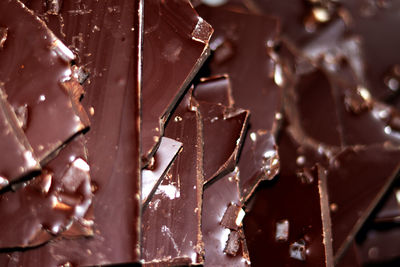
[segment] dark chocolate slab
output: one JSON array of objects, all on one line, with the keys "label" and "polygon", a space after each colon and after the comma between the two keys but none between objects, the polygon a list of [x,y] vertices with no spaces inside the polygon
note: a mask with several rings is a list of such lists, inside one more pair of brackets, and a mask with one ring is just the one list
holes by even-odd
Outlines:
[{"label": "dark chocolate slab", "polygon": [[[32,146],[34,154],[40,161],[44,161],[47,157],[75,134],[85,129],[90,124],[85,111],[81,108],[79,100],[70,97],[71,90],[76,90],[69,85],[74,80],[70,64],[74,57],[73,53],[48,29],[44,23],[22,4],[17,1],[0,1],[0,27],[7,29],[7,35],[4,42],[4,33],[2,40],[2,48],[0,52],[0,80],[4,85],[4,89],[13,108],[17,110],[26,106],[26,123],[23,127],[28,140]],[[82,90],[79,84],[74,86]],[[47,131],[42,131],[45,126]]]},{"label": "dark chocolate slab", "polygon": [[330,237],[330,223],[328,201],[326,191],[326,178],[324,172],[324,168],[319,165],[313,166],[316,160],[325,161],[319,155],[309,150],[305,150],[295,142],[285,130],[280,137],[279,144],[279,153],[281,160],[281,173],[274,181],[261,183],[244,219],[244,228],[249,249],[252,266],[263,266],[267,263],[273,266],[333,266],[333,257]]},{"label": "dark chocolate slab", "polygon": [[166,0],[168,1],[151,0],[146,1],[144,23],[143,76],[142,105],[142,143],[143,155],[145,163],[155,151],[162,135],[167,121],[174,106],[202,64],[209,54],[209,40],[213,31],[212,27],[198,15],[188,0],[180,1]]},{"label": "dark chocolate slab", "polygon": [[91,182],[89,172],[90,168],[87,162],[87,156],[83,137],[79,136],[68,144],[54,159],[47,164],[40,175],[27,182],[15,192],[10,191],[5,193],[0,196],[0,215],[2,219],[0,222],[0,229],[4,230],[1,236],[0,243],[0,248],[30,247],[39,245],[61,235],[74,224],[77,231],[74,235],[82,235],[87,236],[93,234],[93,220],[87,219],[87,215],[92,202]]},{"label": "dark chocolate slab", "polygon": [[0,190],[10,185],[10,183],[17,181],[18,179],[28,175],[35,171],[40,170],[39,162],[33,154],[33,151],[24,133],[12,108],[8,102],[5,94],[2,88],[2,84],[0,84],[0,128],[1,132],[0,141],[0,151],[2,151],[0,170]]},{"label": "dark chocolate slab", "polygon": [[353,239],[355,235],[394,180],[400,168],[400,150],[386,147],[383,145],[374,145],[376,146],[349,148],[346,149],[338,155],[337,155],[328,169],[327,180],[328,193],[331,210],[332,228],[333,246],[335,257],[335,261],[338,261]]},{"label": "dark chocolate slab", "polygon": [[[240,233],[242,231],[241,222],[243,218],[244,212],[241,206],[238,179],[238,170],[228,174],[217,180],[205,186],[203,197],[202,223],[201,227],[202,231],[205,251],[205,259],[204,266],[250,266],[250,261],[245,240]],[[223,219],[228,209],[232,204],[239,208],[239,214],[230,219],[235,223],[236,227],[241,227],[236,229],[231,229],[222,224]],[[233,241],[234,245],[230,245]]]},{"label": "dark chocolate slab", "polygon": [[[201,116],[203,128],[204,170],[204,182],[206,183],[218,176],[223,175],[233,170],[239,158],[239,154],[245,135],[245,131],[248,123],[249,115],[249,111],[225,105],[233,101],[230,97],[230,92],[229,83],[222,78],[218,77],[214,79],[211,78],[202,82],[196,86],[193,94],[199,105],[198,109]],[[225,104],[219,102],[225,102]]]},{"label": "dark chocolate slab", "polygon": [[183,148],[164,177],[150,201],[143,211],[142,218],[142,259],[150,266],[158,264],[165,266],[181,265],[202,264],[204,251],[200,227],[202,205],[203,179],[202,166],[203,168],[202,128],[200,114],[196,111],[197,105],[191,97],[192,92],[188,91],[173,114],[165,130],[165,136],[183,143]]},{"label": "dark chocolate slab", "polygon": [[153,157],[151,165],[149,165],[144,169],[142,169],[141,176],[141,194],[142,206],[147,205],[147,203],[151,198],[162,178],[168,170],[182,146],[182,143],[166,137],[162,137],[161,140],[160,145]]},{"label": "dark chocolate slab", "polygon": [[[95,2],[87,0],[79,2],[71,1],[63,1],[59,16],[63,18],[64,41],[71,46],[76,42],[74,51],[78,51],[81,65],[85,65],[91,74],[83,103],[86,109],[91,111],[91,128],[86,136],[89,162],[93,184],[97,191],[93,200],[94,206],[94,237],[72,240],[59,240],[29,251],[0,254],[0,266],[11,266],[17,264],[25,266],[56,266],[68,263],[72,265],[94,265],[136,262],[140,259],[139,239],[140,227],[140,167],[139,98],[140,84],[139,72],[140,66],[141,6],[141,1],[120,0]],[[59,20],[48,20],[49,25],[56,33],[60,24]],[[77,36],[81,36],[80,42],[75,41]]]},{"label": "dark chocolate slab", "polygon": [[[275,62],[268,53],[267,43],[273,42],[277,37],[279,29],[277,20],[269,17],[233,12],[222,8],[208,7],[203,5],[197,8],[200,15],[214,26],[215,31],[210,44],[213,54],[208,66],[210,75],[227,74],[231,77],[232,93],[236,106],[251,111],[250,127],[243,148],[241,157],[239,161],[241,197],[244,201],[249,197],[261,179],[272,179],[276,174],[279,168],[278,157],[273,136],[277,129],[281,106],[281,90],[274,80]],[[257,136],[257,141],[253,140],[250,136]]]}]

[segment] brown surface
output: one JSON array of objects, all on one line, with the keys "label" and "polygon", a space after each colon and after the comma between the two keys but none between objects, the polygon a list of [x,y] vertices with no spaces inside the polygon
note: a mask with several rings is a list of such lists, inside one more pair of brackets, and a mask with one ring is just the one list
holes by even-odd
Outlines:
[{"label": "brown surface", "polygon": [[[85,65],[91,74],[83,103],[86,110],[92,109],[91,130],[86,134],[89,163],[91,167],[90,174],[97,190],[94,200],[94,236],[88,239],[64,240],[53,242],[36,249],[23,252],[5,253],[0,254],[0,265],[5,266],[21,265],[26,266],[52,266],[70,263],[74,265],[93,265],[130,262],[139,261],[140,202],[139,108],[139,78],[140,56],[139,36],[141,27],[139,8],[140,1],[115,0],[105,2],[81,1],[83,2],[64,1],[59,15],[44,15],[50,28],[54,30],[72,50],[78,53],[77,61],[81,65]],[[32,1],[26,3],[40,14],[45,14],[46,10],[42,5],[42,1]],[[64,22],[60,33],[60,17]]]}]

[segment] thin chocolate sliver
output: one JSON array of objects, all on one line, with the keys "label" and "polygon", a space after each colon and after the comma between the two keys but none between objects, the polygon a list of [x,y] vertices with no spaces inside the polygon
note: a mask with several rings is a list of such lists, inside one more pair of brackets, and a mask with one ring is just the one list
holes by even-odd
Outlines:
[{"label": "thin chocolate sliver", "polygon": [[166,137],[162,137],[160,145],[151,162],[152,163],[142,170],[141,177],[141,187],[142,191],[141,195],[142,203],[142,207],[146,205],[151,198],[162,178],[168,170],[181,148],[182,147],[182,143]]},{"label": "thin chocolate sliver", "polygon": [[278,74],[275,81],[274,75],[277,65],[268,52],[268,44],[272,44],[276,40],[279,30],[279,25],[276,19],[263,16],[234,12],[221,8],[209,7],[202,5],[197,8],[199,14],[211,24],[215,30],[210,44],[213,54],[204,73],[215,75],[227,74],[231,77],[232,93],[236,106],[251,111],[250,126],[244,144],[239,162],[241,199],[245,201],[249,198],[260,180],[273,178],[279,170],[279,159],[275,144],[274,136],[278,127],[281,108],[281,89],[274,81],[280,82],[282,77]]},{"label": "thin chocolate sliver", "polygon": [[[227,173],[233,171],[239,158],[240,151],[245,135],[245,133],[249,118],[249,111],[233,107],[230,102],[232,102],[228,78],[218,77],[205,80],[196,86],[193,94],[199,105],[198,109],[201,116],[203,126],[204,166],[204,182],[206,183],[219,176]],[[226,102],[224,104],[216,101]]]},{"label": "thin chocolate sliver", "polygon": [[[18,1],[0,1],[0,24],[7,29],[7,37],[0,52],[0,82],[4,83],[4,89],[13,108],[18,109],[23,106],[27,107],[27,121],[24,131],[36,157],[41,161],[45,161],[48,156],[77,133],[89,126],[89,122],[85,111],[80,107],[80,103],[69,96],[69,88],[62,85],[74,80],[70,64],[74,57],[73,53],[48,29],[44,23],[22,4]],[[44,126],[48,129],[43,131]]]},{"label": "thin chocolate sliver", "polygon": [[[83,104],[86,110],[91,110],[91,129],[86,135],[90,173],[94,187],[97,191],[93,200],[94,234],[92,238],[80,238],[72,240],[58,240],[32,250],[0,254],[0,266],[10,266],[17,264],[25,266],[96,265],[136,262],[140,261],[140,150],[139,95],[140,89],[141,41],[142,14],[141,7],[142,1],[119,0],[111,2],[105,1],[96,2],[88,0],[79,2],[71,1],[63,1],[60,11],[63,21],[63,30],[66,34],[63,41],[72,47],[76,36],[82,36],[82,42],[76,43],[79,54],[80,65],[85,65],[90,73]],[[49,20],[48,26],[56,32],[60,25],[59,20]],[[93,30],[98,28],[102,31]]]},{"label": "thin chocolate sliver", "polygon": [[183,148],[164,177],[150,201],[143,211],[142,218],[142,257],[146,265],[155,266],[159,264],[163,266],[185,265],[202,264],[204,251],[200,227],[202,204],[203,182],[202,165],[203,160],[202,143],[202,130],[201,119],[197,111],[197,104],[191,96],[190,90],[182,100],[173,114],[166,128],[165,135],[182,143]]},{"label": "thin chocolate sliver", "polygon": [[90,168],[87,162],[87,157],[83,137],[79,136],[68,144],[54,159],[47,164],[40,175],[27,182],[15,192],[10,191],[5,193],[0,196],[0,215],[3,219],[0,222],[0,228],[5,230],[0,241],[0,248],[14,248],[18,247],[22,248],[36,246],[44,243],[64,233],[67,229],[68,231],[74,223],[78,232],[73,235],[89,236],[93,234],[93,220],[88,218],[88,212],[92,203],[91,179],[89,173]]},{"label": "thin chocolate sliver", "polygon": [[142,103],[142,148],[145,165],[156,150],[168,119],[173,108],[202,64],[209,54],[209,40],[213,31],[212,27],[196,13],[188,0],[181,1],[165,0],[167,1],[146,0],[144,22],[143,80]]}]

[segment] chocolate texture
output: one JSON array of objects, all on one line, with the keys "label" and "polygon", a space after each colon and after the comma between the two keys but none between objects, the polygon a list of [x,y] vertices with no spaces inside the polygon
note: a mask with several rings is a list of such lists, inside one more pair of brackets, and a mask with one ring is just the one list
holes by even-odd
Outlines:
[{"label": "chocolate texture", "polygon": [[149,165],[144,169],[142,169],[141,176],[141,188],[142,192],[141,194],[142,206],[145,206],[152,196],[160,182],[162,178],[166,173],[174,160],[176,156],[182,147],[182,143],[166,137],[162,137],[159,148],[157,150],[150,165]]},{"label": "chocolate texture", "polygon": [[[216,7],[199,6],[197,9],[200,15],[212,25],[215,31],[211,40],[210,46],[213,51],[212,56],[203,75],[212,75],[227,74],[231,77],[232,93],[236,106],[250,111],[251,115],[248,132],[244,144],[239,162],[241,199],[244,201],[248,199],[260,180],[271,179],[275,176],[279,169],[279,158],[276,150],[274,136],[278,127],[281,108],[281,89],[275,82],[274,75],[277,64],[268,53],[268,43],[273,43],[278,36],[279,28],[277,20],[269,17],[240,13]],[[278,83],[281,76],[277,75]]]},{"label": "chocolate texture", "polygon": [[29,143],[18,121],[16,114],[8,102],[5,94],[1,88],[1,83],[0,86],[0,127],[1,131],[0,146],[0,150],[8,153],[4,153],[1,159],[0,174],[0,190],[8,187],[12,182],[16,181],[20,178],[25,177],[35,171],[39,171],[40,167],[38,160],[34,157],[32,148]]},{"label": "chocolate texture", "polygon": [[[206,185],[204,190],[203,199],[202,222],[201,226],[203,237],[205,252],[205,259],[204,266],[214,266],[218,265],[231,266],[250,266],[250,261],[246,243],[243,232],[242,225],[242,221],[244,213],[240,199],[238,179],[238,170],[227,174],[219,179]],[[228,227],[223,222],[230,207],[237,207],[237,213],[228,219],[228,222],[233,222],[235,227]]]},{"label": "chocolate texture", "polygon": [[0,248],[8,248],[37,246],[61,235],[86,236],[93,234],[93,218],[89,218],[89,211],[92,201],[91,182],[89,172],[90,168],[87,162],[87,156],[82,135],[81,136],[70,142],[53,160],[51,160],[40,175],[22,185],[14,192],[10,191],[0,195],[0,214],[3,218],[0,223],[0,229],[7,229],[2,235],[0,242]]},{"label": "chocolate texture", "polygon": [[226,77],[214,77],[203,81],[196,86],[193,94],[198,103],[198,109],[200,113],[203,127],[204,173],[204,182],[206,183],[219,176],[227,173],[233,171],[239,158],[239,153],[242,146],[249,117],[249,111],[233,107],[233,100],[231,96],[231,89],[229,85],[229,79]]},{"label": "chocolate texture", "polygon": [[[22,127],[33,149],[33,153],[43,164],[53,152],[77,133],[85,129],[89,124],[88,118],[78,99],[69,96],[73,93],[79,93],[83,91],[79,84],[72,85],[74,81],[71,68],[71,62],[74,58],[73,53],[48,29],[44,23],[22,4],[18,1],[2,1],[0,5],[0,26],[8,32],[5,38],[3,33],[0,55],[0,80],[3,84],[4,90],[12,107],[16,110],[25,109]],[[42,131],[44,122],[46,122],[47,131]]]},{"label": "chocolate texture", "polygon": [[274,181],[262,183],[257,191],[244,219],[244,228],[249,249],[252,266],[265,266],[264,258],[267,257],[269,262],[278,262],[282,265],[295,266],[333,266],[333,254],[331,245],[329,209],[326,191],[326,179],[323,166],[313,164],[320,157],[316,152],[299,147],[286,130],[279,139],[279,153],[281,160],[281,170],[279,175]]},{"label": "chocolate texture", "polygon": [[202,207],[202,198],[204,177],[202,171],[203,160],[202,135],[202,125],[199,113],[197,111],[198,105],[189,91],[184,97],[172,115],[171,119],[166,128],[165,136],[183,143],[183,148],[162,180],[147,206],[143,209],[142,220],[142,256],[146,265],[155,266],[159,264],[163,266],[184,265],[202,264],[204,260],[204,250],[200,227]]},{"label": "chocolate texture", "polygon": [[196,13],[188,0],[180,1],[169,0],[165,1],[152,0],[146,2],[144,19],[143,78],[142,103],[142,151],[145,165],[156,150],[168,119],[173,108],[208,55],[209,51],[209,40],[213,31],[212,27]]},{"label": "chocolate texture", "polygon": [[[86,93],[83,103],[85,109],[91,112],[91,130],[86,134],[87,142],[88,158],[95,196],[93,200],[94,232],[93,237],[70,240],[58,240],[35,249],[22,252],[4,253],[0,254],[0,266],[11,266],[17,264],[27,266],[90,265],[113,264],[139,261],[140,257],[139,239],[140,227],[140,142],[139,101],[140,83],[142,11],[141,1],[130,1],[119,0],[111,2],[75,1],[63,1],[58,15],[49,14],[42,5],[44,1],[26,1],[27,5],[32,8],[46,20],[47,24],[73,51],[78,52],[77,63],[86,67],[91,74],[87,82]],[[63,23],[59,23],[61,16]]]}]

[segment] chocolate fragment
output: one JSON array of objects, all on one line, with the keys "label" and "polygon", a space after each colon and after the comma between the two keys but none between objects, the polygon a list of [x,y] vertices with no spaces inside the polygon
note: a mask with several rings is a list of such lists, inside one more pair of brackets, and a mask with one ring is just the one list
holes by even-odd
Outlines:
[{"label": "chocolate fragment", "polygon": [[[70,62],[74,59],[73,53],[58,39],[53,34],[40,19],[33,15],[31,11],[18,1],[1,1],[0,6],[0,26],[7,28],[7,43],[0,52],[0,79],[4,84],[4,89],[11,105],[15,108],[26,105],[29,111],[28,122],[24,132],[33,149],[34,155],[44,164],[48,156],[77,133],[85,129],[89,124],[86,115],[79,102],[71,98],[64,91],[62,84],[72,82]],[[47,131],[43,131],[43,122],[46,122]],[[72,108],[73,105],[80,108]]]},{"label": "chocolate fragment", "polygon": [[374,97],[382,101],[386,101],[398,95],[396,67],[400,62],[400,58],[398,55],[397,50],[400,43],[400,37],[396,33],[400,20],[398,14],[400,7],[398,1],[365,1],[367,0],[358,1],[350,0],[342,3],[351,16],[351,20],[350,29],[354,34],[359,35],[362,40],[361,46],[363,51],[365,71],[364,82],[371,93]]},{"label": "chocolate fragment", "polygon": [[143,81],[142,102],[142,152],[145,165],[156,150],[168,119],[172,110],[209,53],[209,40],[213,31],[212,27],[197,14],[188,0],[176,1],[169,0],[165,1],[152,0],[146,2],[144,21]]},{"label": "chocolate fragment", "polygon": [[[87,111],[91,108],[96,111],[91,118],[91,129],[86,135],[90,173],[94,187],[98,188],[93,200],[94,232],[93,237],[70,240],[58,240],[32,250],[0,254],[0,266],[20,265],[27,266],[96,265],[136,262],[140,260],[139,238],[140,228],[140,158],[139,143],[140,139],[139,106],[141,47],[140,41],[142,20],[141,1],[119,0],[111,2],[105,1],[96,2],[87,0],[79,2],[64,1],[60,11],[64,21],[64,31],[69,34],[64,38],[66,44],[71,45],[73,38],[81,33],[83,42],[79,51],[80,57],[79,64],[86,66],[91,75],[89,79],[83,104]],[[49,20],[49,27],[58,29],[59,21]],[[96,25],[102,31],[91,31]]]},{"label": "chocolate fragment", "polygon": [[393,181],[400,168],[400,151],[397,149],[390,149],[386,148],[382,145],[374,145],[376,146],[348,148],[335,157],[334,162],[328,169],[327,180],[327,185],[330,204],[335,204],[337,208],[331,212],[333,245],[336,263],[350,244],[355,235],[389,187]]},{"label": "chocolate fragment", "polygon": [[178,153],[182,147],[182,143],[166,137],[162,137],[159,148],[153,157],[154,162],[146,168],[142,170],[141,177],[141,188],[142,192],[141,195],[142,203],[142,207],[146,205],[149,200],[151,199],[153,194],[161,180],[168,170]]},{"label": "chocolate fragment", "polygon": [[378,223],[382,222],[400,222],[400,180],[397,178],[395,183],[394,184],[387,193],[385,197],[378,208],[378,210],[375,215],[374,218],[374,222]]},{"label": "chocolate fragment", "polygon": [[[279,162],[273,136],[278,127],[281,105],[281,89],[273,80],[275,66],[275,62],[267,52],[268,48],[267,43],[271,43],[277,38],[278,30],[278,24],[277,20],[269,17],[239,13],[216,7],[209,7],[202,5],[197,8],[200,15],[214,26],[215,31],[210,44],[213,54],[208,65],[209,75],[227,74],[231,77],[232,93],[236,106],[250,111],[251,115],[250,125],[239,162],[241,198],[245,201],[251,194],[261,179],[272,179],[276,174],[279,168]],[[220,56],[221,52],[225,56]]]},{"label": "chocolate fragment", "polygon": [[39,245],[61,235],[74,224],[78,234],[86,236],[93,234],[93,221],[87,217],[89,208],[92,202],[91,182],[89,172],[90,168],[87,162],[87,157],[83,138],[81,135],[71,142],[51,161],[47,164],[42,174],[27,182],[15,192],[10,191],[5,193],[0,196],[0,214],[3,219],[0,222],[0,228],[5,230],[0,241],[0,248],[30,247]]},{"label": "chocolate fragment", "polygon": [[[285,129],[279,139],[279,153],[281,161],[281,171],[279,176],[273,181],[262,183],[256,193],[253,202],[248,205],[248,211],[244,219],[244,229],[252,263],[252,266],[264,266],[266,257],[271,264],[294,266],[333,266],[333,257],[331,243],[329,209],[326,191],[326,180],[324,168],[318,164],[314,166],[316,161],[325,162],[324,158],[319,154],[298,145]],[[310,168],[310,173],[314,178],[312,182],[303,182],[296,173],[304,167]],[[281,239],[278,225],[286,221],[288,225],[288,232],[287,237]]]},{"label": "chocolate fragment", "polygon": [[[193,94],[199,105],[198,109],[202,119],[204,138],[203,142],[204,150],[204,177],[205,184],[213,179],[232,171],[233,170],[239,158],[239,153],[245,137],[245,133],[249,117],[249,111],[232,107],[233,101],[230,91],[228,78],[224,77],[218,77],[205,80],[198,84],[195,89]],[[226,103],[216,102],[219,101]],[[217,147],[220,149],[215,149]]]},{"label": "chocolate fragment", "polygon": [[147,265],[160,264],[164,266],[202,264],[204,251],[200,227],[202,206],[203,180],[202,167],[203,161],[202,142],[202,129],[201,120],[197,110],[197,104],[191,96],[191,90],[184,97],[172,115],[173,117],[180,116],[182,120],[170,120],[165,131],[165,136],[183,143],[183,148],[164,177],[142,214],[142,257]]},{"label": "chocolate fragment", "polygon": [[0,82],[0,128],[1,132],[0,137],[0,151],[2,151],[0,170],[0,190],[19,180],[20,179],[25,177],[33,172],[40,170],[40,166],[38,161],[33,154],[33,150],[29,143],[18,122],[16,115],[7,101],[7,98],[2,89],[2,85]]},{"label": "chocolate fragment", "polygon": [[[241,210],[238,175],[238,169],[233,172],[229,173],[217,180],[206,185],[204,190],[203,199],[202,221],[201,226],[205,250],[205,266],[214,266],[218,265],[233,266],[250,266],[250,261],[240,219],[239,225],[235,223],[239,210]],[[229,220],[226,217],[229,207],[238,208],[238,212]],[[229,227],[225,222],[233,222],[235,226]]]}]

